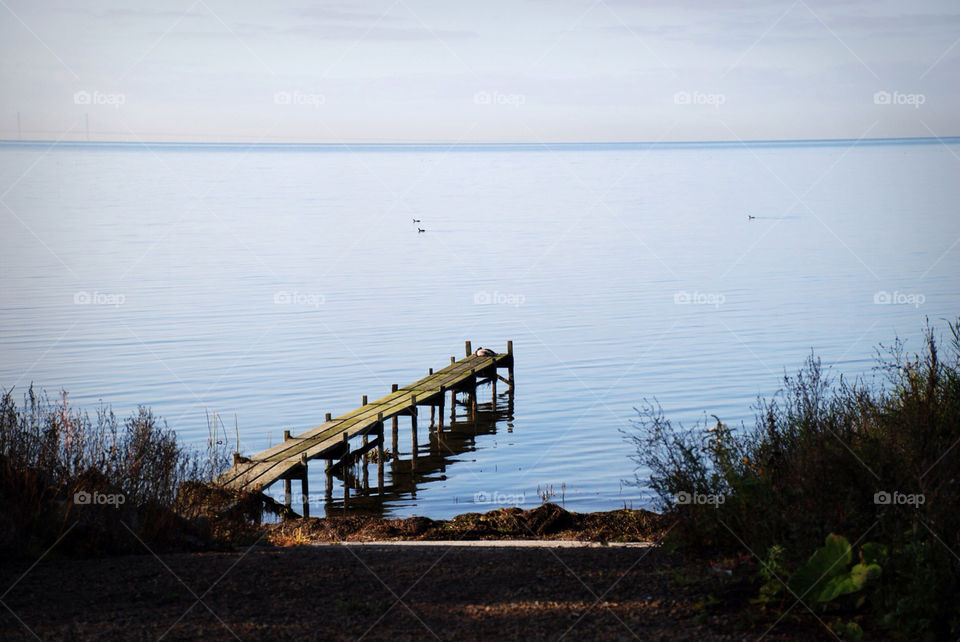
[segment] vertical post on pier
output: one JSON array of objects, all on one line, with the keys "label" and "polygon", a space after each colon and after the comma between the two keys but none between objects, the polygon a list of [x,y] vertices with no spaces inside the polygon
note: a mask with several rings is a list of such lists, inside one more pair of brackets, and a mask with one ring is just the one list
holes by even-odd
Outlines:
[{"label": "vertical post on pier", "polygon": [[469,357],[473,353],[471,341],[465,341],[465,351],[466,355],[465,356]]},{"label": "vertical post on pier", "polygon": [[325,412],[325,422],[330,422],[332,419],[332,413],[327,412],[326,414]]},{"label": "vertical post on pier", "polygon": [[367,450],[366,448],[368,444],[368,438],[367,434],[364,434],[362,439],[363,453],[361,456],[362,462],[362,487],[365,492],[369,490],[368,461]]},{"label": "vertical post on pier", "polygon": [[412,455],[411,468],[415,469],[418,448],[417,417],[416,393],[411,398],[412,406],[410,410],[411,422],[412,448]]},{"label": "vertical post on pier", "polygon": [[348,471],[347,468],[350,454],[348,433],[345,430],[342,434],[342,438],[344,453],[340,461],[341,472],[343,480],[343,497],[344,507],[346,510],[347,503],[349,496]]},{"label": "vertical post on pier", "polygon": [[445,386],[441,385],[439,391],[438,414],[438,420],[437,429],[439,433],[443,427],[444,421],[444,406],[446,390],[445,391]]},{"label": "vertical post on pier", "polygon": [[362,406],[366,406],[368,402],[368,398],[367,395],[362,395]]},{"label": "vertical post on pier", "polygon": [[513,348],[513,344],[512,340],[507,340],[507,353],[510,357],[508,364],[508,385],[511,392],[512,393],[514,386],[514,369]]},{"label": "vertical post on pier", "polygon": [[469,405],[469,413],[471,421],[475,421],[476,408],[477,404],[477,398],[476,389],[477,383],[476,368],[471,368],[471,375],[472,379],[471,383],[471,387],[469,391],[469,397],[468,401]]},{"label": "vertical post on pier", "polygon": [[492,399],[493,409],[496,410],[497,385],[497,378],[498,376],[496,367],[494,367],[493,370],[491,382],[492,388]]},{"label": "vertical post on pier", "polygon": [[452,356],[451,355],[450,360],[451,365],[456,363],[456,360],[454,356]]},{"label": "vertical post on pier", "polygon": [[303,518],[310,518],[309,509],[310,503],[309,498],[308,477],[307,458],[306,453],[301,453],[301,464],[303,468],[301,482],[302,506],[302,514]]},{"label": "vertical post on pier", "polygon": [[383,417],[382,413],[378,413],[377,434],[378,446],[377,444],[378,464],[377,472],[378,476],[378,494],[382,497],[384,489],[384,462],[385,458],[384,445],[384,430]]},{"label": "vertical post on pier", "polygon": [[328,502],[332,501],[333,479],[333,473],[332,469],[333,463],[333,459],[325,459],[326,466],[325,473],[326,480],[325,491],[325,500]]},{"label": "vertical post on pier", "polygon": [[[398,417],[395,413],[391,419],[392,427],[392,455],[395,460],[399,458],[398,429]],[[398,384],[392,384],[391,388],[391,392],[394,393],[398,391]]]},{"label": "vertical post on pier", "polygon": [[450,389],[450,410],[451,408],[450,422],[451,426],[455,423],[456,417],[456,396],[457,392],[455,387]]},{"label": "vertical post on pier", "polygon": [[[283,480],[284,484],[284,506],[289,509],[292,507],[292,493],[291,480],[288,478]],[[290,430],[283,430],[283,441],[286,442],[291,439],[291,434]]]}]

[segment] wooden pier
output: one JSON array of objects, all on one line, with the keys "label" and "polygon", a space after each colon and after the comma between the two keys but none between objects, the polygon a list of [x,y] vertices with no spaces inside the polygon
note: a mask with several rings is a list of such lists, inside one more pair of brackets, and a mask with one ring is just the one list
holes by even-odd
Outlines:
[{"label": "wooden pier", "polygon": [[[418,447],[417,423],[421,407],[430,407],[431,421],[438,408],[437,430],[442,430],[446,395],[450,392],[452,406],[457,392],[469,391],[474,405],[476,385],[492,382],[495,397],[497,381],[503,381],[513,390],[513,342],[508,340],[506,352],[490,356],[478,356],[473,353],[470,341],[464,343],[466,356],[460,360],[450,357],[450,364],[435,372],[431,368],[427,376],[402,388],[394,384],[389,395],[368,403],[364,394],[361,407],[335,418],[328,412],[323,423],[295,437],[285,430],[283,442],[247,459],[234,452],[234,465],[216,479],[216,483],[232,489],[263,490],[279,480],[284,480],[285,504],[291,506],[291,480],[301,480],[304,518],[309,515],[308,461],[316,459],[325,459],[326,493],[329,500],[335,473],[344,477],[344,502],[348,499],[350,487],[346,482],[347,471],[369,451],[377,449],[378,489],[383,494],[385,451],[385,421],[390,420],[392,425],[392,452],[396,455],[398,448],[398,417],[410,416],[412,450],[414,466]],[[351,447],[350,439],[359,438],[363,439],[357,447]],[[498,369],[507,369],[508,377],[499,375]]]}]

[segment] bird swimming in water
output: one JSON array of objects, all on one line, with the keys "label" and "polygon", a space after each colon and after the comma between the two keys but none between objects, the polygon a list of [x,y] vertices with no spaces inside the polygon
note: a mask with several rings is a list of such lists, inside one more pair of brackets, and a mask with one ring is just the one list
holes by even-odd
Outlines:
[{"label": "bird swimming in water", "polygon": [[748,214],[748,220],[752,220],[756,218],[755,216],[751,215]]},{"label": "bird swimming in water", "polygon": [[418,227],[418,233],[422,233],[426,231],[425,229]]},{"label": "bird swimming in water", "polygon": [[475,356],[484,357],[490,357],[497,356],[497,353],[487,348],[479,347],[474,354]]},{"label": "bird swimming in water", "polygon": [[417,223],[421,222],[421,219],[419,219],[413,218],[412,221],[413,223]]}]

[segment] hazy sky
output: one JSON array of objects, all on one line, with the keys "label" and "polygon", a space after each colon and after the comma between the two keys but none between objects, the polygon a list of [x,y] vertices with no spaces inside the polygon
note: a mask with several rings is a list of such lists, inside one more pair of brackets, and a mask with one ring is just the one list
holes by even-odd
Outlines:
[{"label": "hazy sky", "polygon": [[18,138],[18,111],[23,138],[83,139],[88,116],[91,139],[289,141],[599,141],[937,136],[960,135],[960,2],[946,1],[810,0],[771,2],[739,0],[526,0],[471,2],[404,0],[348,2],[186,0],[181,2],[0,0],[0,138]]}]

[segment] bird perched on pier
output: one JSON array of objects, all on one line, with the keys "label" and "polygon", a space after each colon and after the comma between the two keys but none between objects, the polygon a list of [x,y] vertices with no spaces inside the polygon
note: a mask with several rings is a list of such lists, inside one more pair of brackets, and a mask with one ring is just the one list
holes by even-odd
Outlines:
[{"label": "bird perched on pier", "polygon": [[497,356],[497,353],[492,350],[483,347],[479,347],[474,354],[475,356],[484,357],[490,357]]}]

